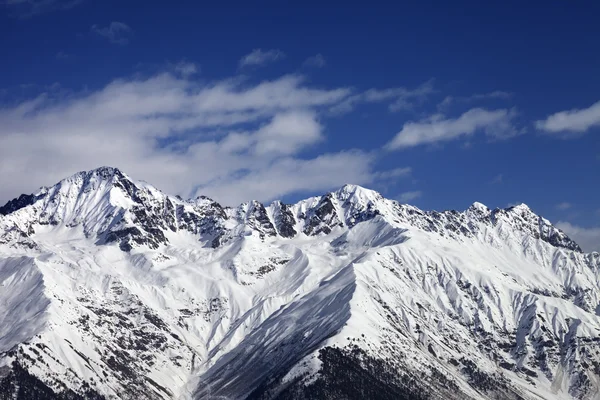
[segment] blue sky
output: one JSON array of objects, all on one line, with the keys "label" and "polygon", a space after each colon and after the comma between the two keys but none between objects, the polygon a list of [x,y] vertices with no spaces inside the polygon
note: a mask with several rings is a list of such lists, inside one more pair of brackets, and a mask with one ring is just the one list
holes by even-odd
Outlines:
[{"label": "blue sky", "polygon": [[600,249],[600,103],[600,27],[597,23],[600,7],[598,2],[441,2],[369,3],[369,7],[305,2],[290,7],[276,1],[207,6],[193,1],[0,0],[0,160],[0,202],[56,181],[76,171],[103,165],[116,165],[135,178],[147,180],[167,192],[188,196],[204,193],[230,205],[252,198],[267,201],[278,198],[290,201],[354,182],[426,209],[464,209],[476,200],[494,208],[522,202],[567,230],[588,249]]}]

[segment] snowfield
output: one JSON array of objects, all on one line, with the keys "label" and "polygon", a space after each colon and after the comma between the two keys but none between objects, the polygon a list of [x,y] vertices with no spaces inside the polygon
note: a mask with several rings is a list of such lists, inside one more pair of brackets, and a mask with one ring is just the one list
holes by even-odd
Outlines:
[{"label": "snowfield", "polygon": [[106,167],[74,175],[33,195],[24,195],[0,208],[0,399],[273,399],[327,398],[536,399],[600,399],[600,253],[584,254],[576,243],[525,205],[493,210],[477,202],[465,211],[428,212],[387,199],[376,192],[353,185],[291,205],[275,202],[268,206],[253,201],[228,209],[205,197],[189,200],[168,196],[147,183],[137,182],[118,170]]}]

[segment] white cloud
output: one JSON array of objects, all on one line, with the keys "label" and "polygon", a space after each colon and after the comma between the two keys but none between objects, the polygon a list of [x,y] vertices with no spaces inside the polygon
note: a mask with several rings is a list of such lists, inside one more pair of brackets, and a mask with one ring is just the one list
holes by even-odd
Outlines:
[{"label": "white cloud", "polygon": [[515,115],[514,111],[506,109],[501,109],[489,111],[481,108],[473,108],[455,119],[447,118],[440,114],[434,115],[422,121],[405,123],[401,131],[385,146],[389,150],[396,150],[421,145],[453,140],[462,137],[472,135],[479,131],[483,131],[492,138],[504,138],[513,136],[518,133],[512,122]]},{"label": "white cloud", "polygon": [[434,92],[433,81],[431,80],[426,82],[414,89],[409,89],[401,87],[397,88],[381,89],[370,89],[366,91],[349,97],[339,104],[332,107],[330,111],[334,114],[343,114],[351,112],[357,106],[363,103],[378,103],[387,101],[391,102],[388,107],[390,111],[394,112],[413,108],[413,104],[421,104],[427,97],[427,96]]},{"label": "white cloud", "polygon": [[112,43],[122,45],[128,44],[131,37],[133,33],[133,29],[126,24],[118,21],[112,21],[109,25],[105,27],[101,27],[97,25],[92,25],[91,30],[92,32],[107,39]]},{"label": "white cloud", "polygon": [[326,65],[326,61],[322,54],[317,54],[314,56],[312,56],[306,59],[303,64],[304,66],[311,67],[321,68],[325,66]]},{"label": "white cloud", "polygon": [[293,154],[307,146],[322,140],[321,132],[322,128],[316,118],[315,114],[311,112],[301,111],[293,111],[276,115],[268,124],[260,128],[254,135],[256,139],[256,143],[253,151],[258,155]]},{"label": "white cloud", "polygon": [[400,194],[398,198],[401,203],[408,203],[418,198],[422,197],[422,192],[420,191],[408,191],[401,194]]},{"label": "white cloud", "polygon": [[347,88],[339,88],[327,90],[312,89],[303,85],[303,79],[296,75],[288,75],[274,81],[266,81],[252,87],[239,91],[239,82],[235,80],[225,81],[204,90],[196,96],[198,108],[207,111],[235,111],[246,110],[251,111],[270,110],[268,111],[318,106],[337,103],[346,97],[352,92]]},{"label": "white cloud", "polygon": [[549,116],[543,120],[536,121],[536,126],[539,130],[554,134],[566,133],[577,134],[585,133],[592,128],[600,126],[600,101],[585,109],[576,109],[558,112]]},{"label": "white cloud", "polygon": [[261,49],[255,49],[251,52],[240,59],[239,63],[239,67],[254,66],[258,66],[262,65],[279,60],[285,57],[285,54],[281,51],[277,49],[268,50],[264,51]]},{"label": "white cloud", "polygon": [[255,199],[266,201],[282,197],[287,194],[316,191],[324,191],[351,182],[357,184],[368,184],[373,182],[373,176],[371,166],[373,155],[356,150],[330,154],[324,154],[309,160],[290,158],[281,158],[263,168],[255,168],[251,171],[238,177],[234,175],[226,176],[198,189],[198,194],[204,194],[217,199],[224,199],[225,203],[234,204],[242,200],[241,193],[244,200]]},{"label": "white cloud", "polygon": [[557,227],[562,230],[580,245],[581,248],[586,252],[600,251],[600,228],[586,228],[574,225],[568,222],[561,222],[556,223]]},{"label": "white cloud", "polygon": [[[345,183],[367,184],[405,175],[411,170],[402,168],[381,172],[373,172],[375,154],[349,149],[335,153],[319,154],[317,144],[325,139],[323,122],[319,116],[323,111],[342,101],[352,93],[348,88],[315,89],[298,76],[288,75],[272,80],[251,84],[235,78],[203,85],[180,74],[160,73],[144,79],[118,79],[96,91],[58,96],[48,92],[14,106],[0,108],[0,204],[22,193],[31,193],[41,186],[51,184],[77,171],[108,165],[120,168],[135,178],[145,180],[170,193],[188,196],[198,191],[231,205],[251,199],[266,200],[289,193],[330,189]],[[304,154],[309,147],[314,149],[312,157]]]},{"label": "white cloud", "polygon": [[556,207],[559,210],[566,210],[571,208],[573,206],[568,202],[564,202],[557,204]]},{"label": "white cloud", "polygon": [[253,131],[231,131],[220,143],[220,149],[234,153],[247,153],[269,159],[287,155],[291,155],[322,140],[322,126],[318,121],[315,113],[311,111],[299,110],[280,112],[268,122]]}]

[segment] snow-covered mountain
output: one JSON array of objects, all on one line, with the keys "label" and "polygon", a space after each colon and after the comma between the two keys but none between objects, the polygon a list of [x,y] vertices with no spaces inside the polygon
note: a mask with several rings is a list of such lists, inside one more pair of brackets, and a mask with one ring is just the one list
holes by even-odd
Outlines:
[{"label": "snow-covered mountain", "polygon": [[204,197],[188,200],[170,196],[111,167],[76,174],[33,195],[23,195],[0,208],[0,399],[315,399],[600,399],[600,254],[584,254],[576,243],[525,205],[492,210],[477,202],[464,211],[427,212],[383,197],[376,192],[353,185],[291,205],[275,202],[267,206],[254,201],[230,209]]}]

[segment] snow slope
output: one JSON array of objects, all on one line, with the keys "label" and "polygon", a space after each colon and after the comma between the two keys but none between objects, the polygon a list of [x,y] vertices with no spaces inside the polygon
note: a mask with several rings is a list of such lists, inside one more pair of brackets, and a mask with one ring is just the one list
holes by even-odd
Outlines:
[{"label": "snow slope", "polygon": [[[580,247],[552,224],[523,205],[493,211],[477,202],[465,211],[428,212],[387,199],[373,191],[353,185],[291,205],[275,202],[267,206],[254,201],[228,209],[207,198],[184,200],[166,195],[149,184],[133,180],[117,169],[105,167],[75,175],[31,195],[24,195],[0,208],[0,394],[0,399],[36,392],[38,398],[150,399],[259,398],[403,398],[453,398],[600,399],[600,254],[582,254]],[[357,378],[345,385],[343,376]]]}]

